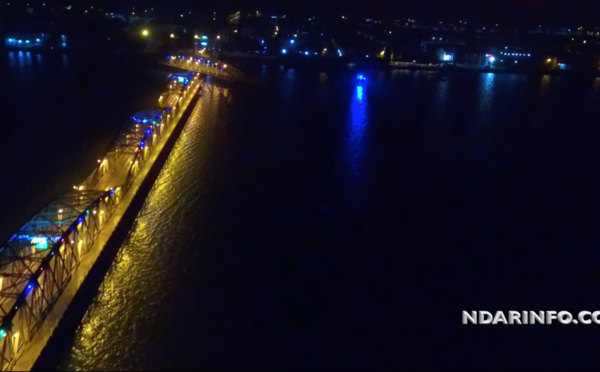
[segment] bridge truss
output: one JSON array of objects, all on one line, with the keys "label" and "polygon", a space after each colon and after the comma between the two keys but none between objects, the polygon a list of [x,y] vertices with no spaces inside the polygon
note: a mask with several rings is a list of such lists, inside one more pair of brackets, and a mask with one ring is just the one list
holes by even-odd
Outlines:
[{"label": "bridge truss", "polygon": [[[45,206],[4,243],[0,247],[0,371],[11,370],[49,315],[70,281],[74,273],[91,249],[95,240],[113,214],[116,208],[165,134],[165,130],[176,123],[182,114],[183,106],[191,101],[189,93],[200,86],[199,73],[192,73],[189,83],[177,85],[179,100],[171,107],[147,112],[144,119],[132,117],[117,134],[109,146],[103,159],[99,159],[97,166],[82,184]],[[170,89],[176,84],[171,80]]]}]

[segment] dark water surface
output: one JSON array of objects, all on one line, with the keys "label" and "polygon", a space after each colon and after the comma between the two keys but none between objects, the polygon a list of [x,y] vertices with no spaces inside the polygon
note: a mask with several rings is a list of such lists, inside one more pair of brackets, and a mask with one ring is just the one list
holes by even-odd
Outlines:
[{"label": "dark water surface", "polygon": [[[325,73],[265,67],[260,85],[231,87],[228,99],[206,93],[200,100],[76,334],[66,341],[68,351],[56,368],[69,370],[256,369],[509,368],[592,368],[600,363],[598,326],[461,326],[461,310],[599,310],[600,305],[598,285],[600,204],[599,186],[600,80],[464,73],[440,81],[428,73],[403,71],[367,72],[367,81],[359,85],[355,71]],[[89,77],[89,86],[73,85],[73,95],[62,98],[72,104],[94,96],[99,79]],[[3,191],[6,201],[22,196],[19,187]],[[24,118],[23,123],[40,129],[40,122]],[[45,183],[26,175],[21,182]],[[69,144],[57,134],[58,149]],[[57,164],[56,172],[74,172]],[[109,89],[104,102],[114,102]],[[30,163],[32,173],[44,168]],[[90,147],[95,133],[86,136]],[[124,101],[129,93],[117,92]]]}]

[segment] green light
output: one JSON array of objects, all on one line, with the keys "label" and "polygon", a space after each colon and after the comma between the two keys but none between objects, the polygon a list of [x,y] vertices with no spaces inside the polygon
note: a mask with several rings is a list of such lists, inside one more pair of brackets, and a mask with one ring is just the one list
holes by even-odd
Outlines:
[{"label": "green light", "polygon": [[0,339],[4,338],[6,334],[6,331],[3,329],[1,329],[0,332]]},{"label": "green light", "polygon": [[86,210],[86,215],[89,215],[90,213],[90,211],[88,210]]},{"label": "green light", "polygon": [[41,242],[37,244],[36,245],[36,249],[46,250],[48,248],[48,244],[47,241],[45,242]]},{"label": "green light", "polygon": [[35,237],[30,241],[34,244],[35,244],[36,249],[39,249],[44,250],[48,248],[48,239],[44,237]]}]

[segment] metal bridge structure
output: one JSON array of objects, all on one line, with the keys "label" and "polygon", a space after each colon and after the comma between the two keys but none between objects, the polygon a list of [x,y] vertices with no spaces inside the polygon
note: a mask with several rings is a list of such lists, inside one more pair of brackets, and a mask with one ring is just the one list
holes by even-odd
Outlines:
[{"label": "metal bridge structure", "polygon": [[109,146],[104,157],[100,159],[94,169],[84,182],[48,204],[33,216],[5,242],[0,244],[0,370],[4,371],[13,369],[44,323],[80,264],[128,191],[144,165],[160,143],[166,141],[165,131],[177,123],[200,85],[201,75],[197,72],[191,72],[188,79],[172,79],[169,83],[170,94],[177,94],[178,98],[172,106],[155,108],[135,114],[117,134]]},{"label": "metal bridge structure", "polygon": [[162,64],[180,69],[191,71],[210,76],[214,76],[226,81],[252,81],[244,75],[244,73],[232,66],[221,62],[212,60],[202,57],[188,57],[181,55],[177,56],[167,56],[165,61],[162,62]]}]

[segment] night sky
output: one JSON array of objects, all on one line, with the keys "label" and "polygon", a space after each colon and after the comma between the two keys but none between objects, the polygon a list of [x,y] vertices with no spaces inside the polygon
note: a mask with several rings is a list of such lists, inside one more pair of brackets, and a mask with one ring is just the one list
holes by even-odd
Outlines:
[{"label": "night sky", "polygon": [[359,0],[310,0],[298,1],[262,0],[221,0],[217,1],[191,0],[54,0],[59,2],[72,3],[78,7],[86,4],[103,5],[126,10],[132,6],[136,6],[142,9],[149,7],[172,9],[172,8],[217,10],[228,12],[239,9],[246,10],[260,9],[271,12],[281,12],[311,15],[318,14],[351,14],[398,17],[405,16],[439,18],[444,19],[469,18],[473,21],[478,20],[496,22],[550,22],[560,24],[576,22],[600,23],[600,2],[585,0]]}]

